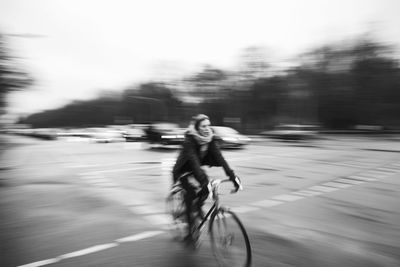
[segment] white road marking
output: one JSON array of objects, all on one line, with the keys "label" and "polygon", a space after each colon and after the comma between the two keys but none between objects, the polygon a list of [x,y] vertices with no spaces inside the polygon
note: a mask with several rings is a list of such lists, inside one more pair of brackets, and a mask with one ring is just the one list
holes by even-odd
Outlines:
[{"label": "white road marking", "polygon": [[137,241],[156,236],[165,233],[165,231],[149,231],[121,238],[116,240],[112,243],[108,243],[94,246],[84,249],[69,253],[64,254],[57,257],[53,258],[22,265],[16,267],[36,267],[43,266],[51,264],[56,263],[62,260],[82,256],[100,251],[101,251],[116,247],[123,243]]},{"label": "white road marking", "polygon": [[291,201],[299,200],[304,198],[303,196],[299,196],[288,194],[282,194],[284,195],[279,195],[272,198],[273,200],[284,201],[288,202]]},{"label": "white road marking", "polygon": [[320,185],[316,185],[318,186],[313,186],[308,189],[311,190],[320,191],[324,193],[335,191],[339,189],[338,188],[328,187]]},{"label": "white road marking", "polygon": [[358,174],[360,175],[352,175],[347,177],[348,179],[352,179],[364,181],[376,181],[379,179],[373,178],[362,176],[362,174]]},{"label": "white road marking", "polygon": [[18,266],[19,267],[37,267],[51,264],[56,263],[60,261],[60,259],[56,258],[52,259],[49,259],[40,261],[27,264]]},{"label": "white road marking", "polygon": [[365,181],[361,181],[350,179],[344,178],[339,179],[335,180],[335,182],[345,183],[347,184],[351,184],[355,185],[365,183]]},{"label": "white road marking", "polygon": [[233,212],[240,213],[244,213],[254,211],[260,209],[256,207],[246,206],[238,206],[240,207],[235,207],[231,209],[235,211]]},{"label": "white road marking", "polygon": [[267,200],[258,201],[250,204],[253,206],[267,207],[271,207],[279,205],[285,203],[281,201],[267,199]]},{"label": "white road marking", "polygon": [[93,253],[108,249],[118,246],[118,243],[109,243],[107,244],[103,244],[94,246],[84,249],[62,255],[58,257],[60,260],[65,259],[77,257]]},{"label": "white road marking", "polygon": [[330,182],[328,182],[321,185],[326,186],[328,186],[336,188],[347,188],[353,186],[352,184],[347,184],[349,183],[343,184],[345,183]]},{"label": "white road marking", "polygon": [[301,190],[299,191],[293,192],[293,194],[309,197],[310,197],[323,194],[322,192],[313,191],[309,190]]}]

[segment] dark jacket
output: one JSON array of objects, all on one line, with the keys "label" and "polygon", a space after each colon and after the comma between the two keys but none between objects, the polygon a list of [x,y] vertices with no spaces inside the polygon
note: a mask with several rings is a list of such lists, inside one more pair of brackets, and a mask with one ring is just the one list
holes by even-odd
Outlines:
[{"label": "dark jacket", "polygon": [[208,149],[205,155],[201,160],[200,155],[200,146],[192,135],[186,134],[182,149],[179,155],[175,165],[173,169],[173,178],[175,183],[180,176],[186,172],[193,172],[194,176],[199,182],[202,186],[208,183],[208,179],[207,175],[201,167],[201,166],[205,165],[212,166],[222,166],[227,176],[234,180],[234,172],[230,168],[228,164],[222,155],[220,150],[216,143],[214,137],[208,146]]}]

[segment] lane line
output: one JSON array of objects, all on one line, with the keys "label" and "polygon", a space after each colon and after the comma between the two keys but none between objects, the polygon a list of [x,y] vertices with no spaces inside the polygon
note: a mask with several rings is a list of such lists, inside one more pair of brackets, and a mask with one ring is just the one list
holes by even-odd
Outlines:
[{"label": "lane line", "polygon": [[362,174],[358,174],[360,175],[353,175],[346,177],[349,179],[351,179],[358,180],[371,182],[369,181],[376,181],[379,179],[373,178],[362,176]]},{"label": "lane line", "polygon": [[138,234],[129,236],[114,240],[116,241],[114,242],[121,243],[132,242],[137,241],[148,238],[156,236],[164,233],[166,231],[147,231],[149,232],[145,232]]},{"label": "lane line", "polygon": [[56,258],[52,259],[49,259],[40,261],[27,264],[18,266],[16,267],[37,267],[51,264],[56,263],[60,261],[60,259]]},{"label": "lane line", "polygon": [[97,252],[108,249],[113,248],[118,246],[118,243],[109,243],[107,244],[103,244],[94,246],[80,250],[69,253],[64,254],[58,257],[60,260],[72,258],[81,256]]},{"label": "lane line", "polygon": [[338,190],[338,188],[329,187],[320,185],[315,185],[317,186],[313,186],[309,188],[309,190],[313,190],[318,191],[325,193],[332,192]]},{"label": "lane line", "polygon": [[361,181],[350,179],[345,178],[341,178],[341,179],[334,180],[335,182],[349,184],[356,185],[365,183],[365,181]]},{"label": "lane line", "polygon": [[108,243],[94,246],[80,250],[69,253],[63,254],[54,258],[43,260],[22,265],[16,267],[36,267],[43,266],[59,262],[63,260],[82,256],[101,251],[113,248],[118,246],[124,243],[137,241],[156,236],[165,233],[165,231],[149,231],[117,239],[112,243]]},{"label": "lane line", "polygon": [[258,210],[260,209],[256,207],[246,206],[240,206],[238,207],[234,207],[233,210],[237,213],[244,213]]},{"label": "lane line", "polygon": [[282,194],[284,195],[279,195],[271,198],[274,200],[283,201],[284,201],[288,202],[302,199],[305,197],[301,196],[298,196],[290,194]]},{"label": "lane line", "polygon": [[299,191],[293,192],[293,194],[299,195],[307,197],[310,197],[320,195],[324,193],[315,191],[307,190],[301,190]]}]

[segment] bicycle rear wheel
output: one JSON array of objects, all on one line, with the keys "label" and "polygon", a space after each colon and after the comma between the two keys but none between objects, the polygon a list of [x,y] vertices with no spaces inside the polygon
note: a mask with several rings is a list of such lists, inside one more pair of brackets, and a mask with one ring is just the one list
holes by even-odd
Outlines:
[{"label": "bicycle rear wheel", "polygon": [[184,190],[179,187],[174,187],[170,192],[166,199],[166,208],[167,214],[171,215],[171,223],[169,229],[173,237],[181,242],[187,233],[187,220],[185,212],[186,209],[184,201]]},{"label": "bicycle rear wheel", "polygon": [[235,213],[231,211],[221,208],[211,217],[210,228],[209,227],[210,232],[211,242],[214,254],[220,266],[225,266],[234,267],[238,266],[243,267],[247,267],[251,265],[251,259],[252,259],[250,242],[246,231],[243,225]]}]

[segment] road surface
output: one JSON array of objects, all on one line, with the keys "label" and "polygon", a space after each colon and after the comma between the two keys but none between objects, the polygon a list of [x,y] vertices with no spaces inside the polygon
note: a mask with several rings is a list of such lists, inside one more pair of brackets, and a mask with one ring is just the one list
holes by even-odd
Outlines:
[{"label": "road surface", "polygon": [[[46,141],[17,136],[1,135],[2,144],[0,172],[1,266],[212,266],[217,266],[209,245],[204,243],[198,252],[187,251],[180,243],[173,241],[167,229],[169,219],[164,212],[164,202],[171,180],[170,171],[179,150],[151,148],[145,143],[119,143],[99,144],[83,139],[64,139]],[[253,266],[311,266],[400,267],[400,214],[399,210],[400,174],[400,147],[398,138],[328,136],[311,142],[281,142],[259,138],[243,149],[222,151],[230,165],[243,180],[244,190],[237,194],[224,196],[222,201],[239,215],[248,231],[253,249]],[[213,168],[206,171],[213,177],[223,177],[223,169]]]}]

